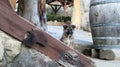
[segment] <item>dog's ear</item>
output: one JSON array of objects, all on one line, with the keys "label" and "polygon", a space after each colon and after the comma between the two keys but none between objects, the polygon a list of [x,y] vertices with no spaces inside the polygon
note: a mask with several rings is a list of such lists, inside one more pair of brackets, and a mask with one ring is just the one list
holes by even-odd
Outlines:
[{"label": "dog's ear", "polygon": [[75,29],[77,27],[74,25],[72,25],[72,28]]},{"label": "dog's ear", "polygon": [[64,31],[68,26],[67,25],[63,25]]}]

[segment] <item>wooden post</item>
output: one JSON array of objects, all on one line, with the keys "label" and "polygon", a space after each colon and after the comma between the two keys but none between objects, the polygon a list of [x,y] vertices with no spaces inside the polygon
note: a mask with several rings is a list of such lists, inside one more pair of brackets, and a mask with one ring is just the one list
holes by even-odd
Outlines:
[{"label": "wooden post", "polygon": [[53,10],[55,15],[57,15],[57,13],[61,7],[60,5],[50,5],[52,9]]},{"label": "wooden post", "polygon": [[9,0],[11,5],[12,5],[13,9],[17,8],[16,7],[16,0]]},{"label": "wooden post", "polygon": [[73,8],[72,17],[71,22],[72,20],[72,24],[76,26],[76,28],[80,29],[81,23],[81,5],[80,7],[81,3],[81,0],[74,0],[74,4]]},{"label": "wooden post", "polygon": [[63,6],[64,12],[64,14],[62,15],[66,16],[66,11],[67,7],[66,0],[65,1]]}]

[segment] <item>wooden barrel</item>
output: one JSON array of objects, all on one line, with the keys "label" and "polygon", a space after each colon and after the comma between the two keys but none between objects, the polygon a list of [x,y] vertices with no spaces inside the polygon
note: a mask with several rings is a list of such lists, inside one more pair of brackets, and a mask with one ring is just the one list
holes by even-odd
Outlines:
[{"label": "wooden barrel", "polygon": [[93,38],[93,43],[95,48],[101,49],[104,48],[102,49],[109,48],[107,49],[116,48],[120,48],[120,0],[91,0],[90,9],[90,15],[89,13],[90,20],[91,30]]}]

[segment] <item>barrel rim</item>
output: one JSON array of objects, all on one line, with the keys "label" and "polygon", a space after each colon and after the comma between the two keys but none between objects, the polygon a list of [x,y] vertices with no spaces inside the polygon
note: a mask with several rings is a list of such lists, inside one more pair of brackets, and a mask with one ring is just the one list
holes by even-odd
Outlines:
[{"label": "barrel rim", "polygon": [[92,3],[91,1],[90,6],[90,7],[98,5],[100,5],[112,3],[120,3],[120,1],[116,1],[106,0],[108,1],[103,1]]},{"label": "barrel rim", "polygon": [[105,36],[107,37],[91,37],[95,40],[99,40],[99,39],[101,40],[104,39],[102,40],[106,39],[111,40],[109,39],[113,40],[116,39],[120,39],[120,37],[109,37]]},{"label": "barrel rim", "polygon": [[111,27],[109,26],[113,27],[116,26],[120,26],[120,23],[118,22],[116,22],[112,23],[114,22],[110,23],[105,23],[101,22],[103,23],[91,23],[90,25],[92,28],[97,27]]}]

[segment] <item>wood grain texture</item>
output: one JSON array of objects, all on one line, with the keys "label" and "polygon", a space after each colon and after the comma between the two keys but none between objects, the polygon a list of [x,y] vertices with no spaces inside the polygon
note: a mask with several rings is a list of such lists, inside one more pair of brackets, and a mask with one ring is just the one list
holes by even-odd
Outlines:
[{"label": "wood grain texture", "polygon": [[[95,45],[112,45],[110,46],[115,45],[120,45],[120,37],[119,39],[120,35],[120,8],[117,7],[120,7],[120,0],[91,0],[90,15],[90,23],[92,32],[93,40]],[[105,39],[101,39],[101,37],[103,38]],[[98,39],[95,39],[96,38]]]},{"label": "wood grain texture", "polygon": [[[11,36],[22,42],[23,42],[26,32],[30,31],[34,29],[36,29],[39,31],[33,32],[37,35],[39,35],[35,37],[38,38],[36,40],[42,44],[44,44],[45,46],[46,47],[42,47],[42,46],[37,44],[37,43],[33,45],[32,48],[48,56],[52,59],[56,61],[62,60],[66,58],[64,56],[66,52],[69,56],[70,52],[69,54],[68,51],[71,51],[78,55],[78,58],[79,62],[77,67],[95,67],[95,66],[94,62],[89,59],[85,56],[77,51],[66,46],[64,44],[53,37],[46,32],[43,31],[39,29],[35,26],[34,25],[29,23],[29,22],[17,15],[11,7],[9,1],[10,0],[0,0],[0,30],[1,30],[5,32]],[[41,41],[44,41],[40,39],[42,39],[42,38],[46,40],[46,43],[43,42],[41,43]],[[43,36],[44,35],[46,36]]]}]

